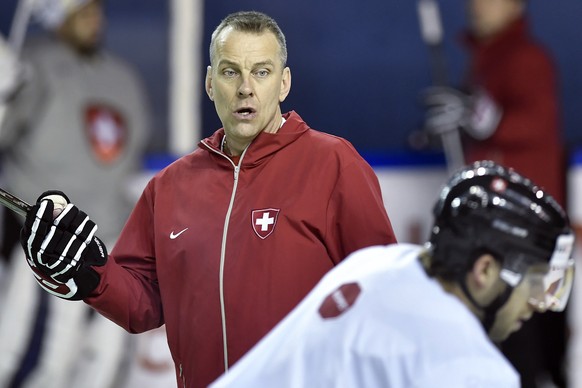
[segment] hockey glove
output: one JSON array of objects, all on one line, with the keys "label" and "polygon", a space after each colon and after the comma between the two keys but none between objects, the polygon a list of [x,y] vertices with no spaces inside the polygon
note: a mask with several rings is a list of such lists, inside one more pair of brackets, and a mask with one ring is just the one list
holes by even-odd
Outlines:
[{"label": "hockey glove", "polygon": [[91,266],[101,266],[105,264],[108,256],[105,245],[95,235],[97,226],[86,214],[70,203],[68,198],[62,192],[54,191],[49,191],[42,194],[35,204],[27,214],[20,238],[28,263],[33,271],[37,282],[48,292],[64,299],[79,300],[86,298],[99,284],[100,276]]},{"label": "hockey glove", "polygon": [[473,92],[471,113],[469,123],[463,128],[472,138],[479,140],[484,140],[492,136],[495,132],[502,117],[503,112],[499,105],[495,101],[484,89],[480,89]]},{"label": "hockey glove", "polygon": [[468,125],[471,115],[470,100],[469,96],[456,89],[447,87],[430,87],[422,93],[423,102],[426,108],[426,114],[424,126],[424,130],[433,135],[438,135],[455,130],[463,129]]},{"label": "hockey glove", "polygon": [[427,133],[434,135],[438,135],[457,129],[462,130],[475,139],[484,140],[492,136],[496,130],[503,112],[485,90],[481,89],[475,90],[470,96],[456,89],[447,87],[431,87],[423,92],[423,100],[427,111],[424,128]]}]

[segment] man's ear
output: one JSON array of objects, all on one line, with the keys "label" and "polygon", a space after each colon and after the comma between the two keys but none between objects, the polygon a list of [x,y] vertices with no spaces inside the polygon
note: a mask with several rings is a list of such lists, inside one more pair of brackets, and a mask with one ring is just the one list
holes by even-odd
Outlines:
[{"label": "man's ear", "polygon": [[211,101],[213,101],[213,97],[212,80],[212,67],[207,65],[207,69],[205,81],[205,89]]},{"label": "man's ear", "polygon": [[288,66],[283,71],[281,82],[281,88],[279,98],[279,102],[283,102],[286,98],[290,91],[291,87],[291,72]]},{"label": "man's ear", "polygon": [[475,262],[470,272],[470,275],[473,279],[475,285],[480,289],[486,289],[491,287],[491,285],[495,284],[499,278],[500,267],[500,263],[490,254],[482,254]]}]

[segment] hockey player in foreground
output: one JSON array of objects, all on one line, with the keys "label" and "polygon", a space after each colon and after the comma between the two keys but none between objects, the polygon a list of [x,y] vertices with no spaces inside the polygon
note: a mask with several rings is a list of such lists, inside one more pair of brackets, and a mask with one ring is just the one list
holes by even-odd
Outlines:
[{"label": "hockey player in foreground", "polygon": [[312,292],[272,331],[211,387],[464,387],[520,387],[519,376],[493,343],[505,339],[536,312],[563,310],[567,302],[573,278],[574,264],[571,255],[574,239],[567,217],[555,201],[527,179],[493,162],[478,162],[457,172],[443,189],[434,208],[434,227],[426,247],[405,244],[370,247],[355,252],[323,278]]}]

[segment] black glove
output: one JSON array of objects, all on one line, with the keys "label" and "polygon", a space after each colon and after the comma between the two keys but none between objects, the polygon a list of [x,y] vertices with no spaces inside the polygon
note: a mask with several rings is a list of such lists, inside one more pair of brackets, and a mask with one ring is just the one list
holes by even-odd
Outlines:
[{"label": "black glove", "polygon": [[461,129],[465,129],[469,124],[471,116],[471,101],[470,97],[457,89],[446,87],[432,87],[425,90],[422,94],[422,100],[427,110],[424,125],[424,131],[436,136],[450,131]]},{"label": "black glove", "polygon": [[36,203],[27,214],[24,226],[21,230],[20,240],[28,262],[35,275],[36,280],[45,290],[64,299],[81,300],[88,296],[99,284],[100,276],[91,266],[101,266],[105,264],[108,256],[105,245],[95,235],[98,226],[83,212],[70,202],[64,193],[56,191],[47,191],[40,196]]}]

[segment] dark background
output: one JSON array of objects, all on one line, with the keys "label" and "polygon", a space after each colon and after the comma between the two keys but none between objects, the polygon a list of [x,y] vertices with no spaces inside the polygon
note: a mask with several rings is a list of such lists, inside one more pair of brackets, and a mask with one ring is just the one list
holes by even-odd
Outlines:
[{"label": "dark background", "polygon": [[[416,1],[344,0],[325,1],[315,0],[278,1],[272,0],[240,0],[236,1],[206,1],[204,5],[205,32],[202,53],[206,65],[208,61],[207,48],[212,30],[226,14],[237,10],[252,9],[268,13],[278,21],[288,39],[289,63],[293,77],[292,91],[283,105],[283,110],[296,110],[313,128],[348,138],[361,153],[392,154],[407,150],[407,136],[421,124],[423,112],[418,97],[421,90],[431,84],[428,51],[421,39],[416,10]],[[157,141],[152,151],[164,152],[166,145],[167,117],[168,47],[169,2],[157,0],[105,0],[108,25],[106,45],[135,65],[146,80],[154,113]],[[582,29],[580,22],[582,3],[578,0],[530,0],[529,12],[534,33],[554,56],[559,71],[565,140],[573,150],[582,144]],[[457,37],[463,27],[465,0],[440,0],[445,32],[445,46],[450,77],[454,83],[460,79],[466,55],[457,43]],[[208,135],[220,126],[212,104],[205,97],[202,110],[204,135]],[[0,7],[0,31],[7,35],[17,0],[2,0]],[[191,69],[200,77],[204,77],[205,69]]]}]

